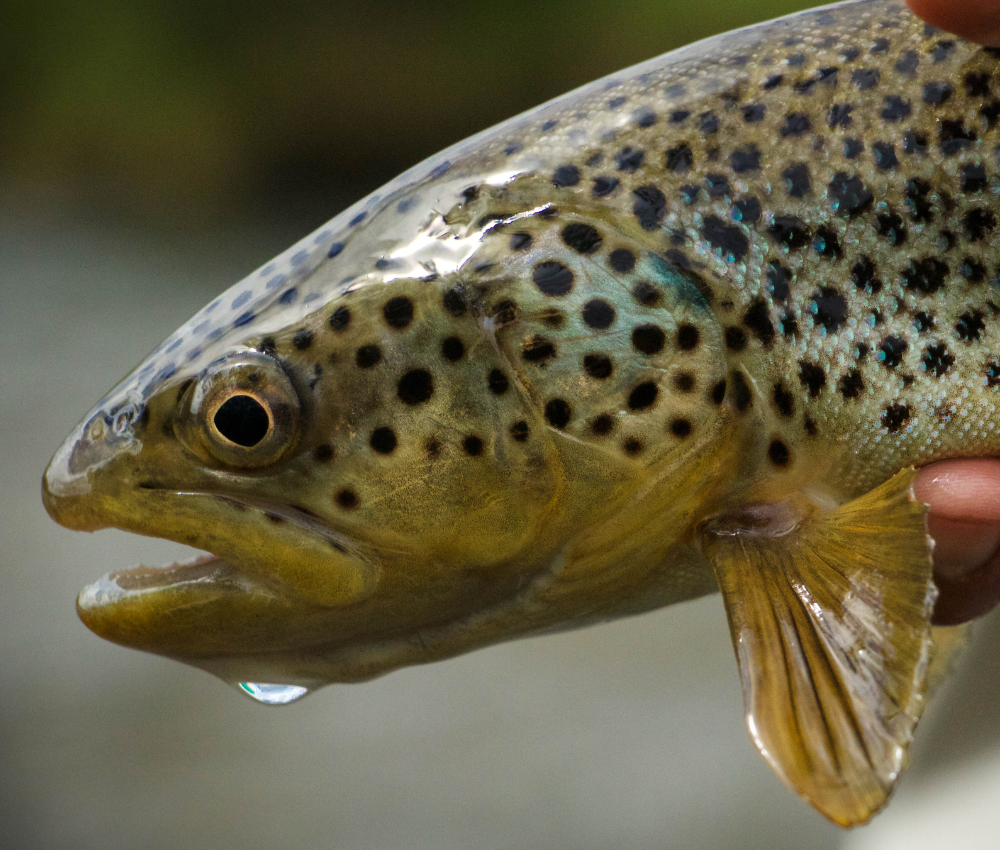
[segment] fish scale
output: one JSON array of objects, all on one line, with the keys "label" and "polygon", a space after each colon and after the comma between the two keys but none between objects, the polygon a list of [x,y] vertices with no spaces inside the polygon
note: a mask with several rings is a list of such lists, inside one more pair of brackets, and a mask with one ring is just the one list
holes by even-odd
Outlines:
[{"label": "fish scale", "polygon": [[888,799],[930,689],[961,640],[930,625],[935,596],[924,508],[912,496],[913,465],[943,458],[997,454],[999,271],[994,254],[1000,189],[1000,55],[929,28],[892,0],[858,0],[712,38],[591,84],[468,140],[415,167],[223,294],[171,336],[86,417],[52,460],[43,485],[47,508],[65,526],[91,530],[109,525],[190,543],[213,554],[192,564],[112,573],[83,591],[77,607],[88,626],[109,639],[194,663],[266,701],[286,702],[331,681],[354,681],[516,637],[637,613],[721,589],[733,637],[751,737],[782,778],[835,823],[867,821]]}]

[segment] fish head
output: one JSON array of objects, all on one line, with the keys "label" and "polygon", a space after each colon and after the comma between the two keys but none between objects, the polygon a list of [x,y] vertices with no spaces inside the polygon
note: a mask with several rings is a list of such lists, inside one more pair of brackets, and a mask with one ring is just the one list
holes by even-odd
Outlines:
[{"label": "fish head", "polygon": [[[721,333],[693,280],[587,211],[556,211],[514,188],[499,198],[470,195],[448,213],[430,215],[406,257],[320,247],[338,257],[275,287],[269,279],[251,291],[239,285],[188,322],[88,415],[53,458],[42,483],[47,510],[64,526],[86,530],[113,527],[181,542],[212,553],[187,563],[112,572],[81,592],[77,610],[88,627],[111,641],[187,661],[229,679],[308,684],[369,678],[405,664],[444,657],[525,631],[520,611],[534,588],[560,571],[580,530],[609,522],[651,477],[667,483],[680,458],[698,454],[717,429],[726,377]],[[544,626],[566,618],[556,609],[533,621]],[[629,415],[658,406],[656,418]]]}]

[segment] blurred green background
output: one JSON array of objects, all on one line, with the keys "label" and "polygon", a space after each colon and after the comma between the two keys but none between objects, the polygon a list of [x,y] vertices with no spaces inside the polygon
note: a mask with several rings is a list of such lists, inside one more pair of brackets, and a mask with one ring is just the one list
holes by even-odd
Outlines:
[{"label": "blurred green background", "polygon": [[396,173],[454,141],[585,82],[709,34],[795,10],[795,0],[646,0],[642,2],[364,3],[3,0],[0,14],[0,482],[0,847],[33,850],[332,848],[336,850],[581,850],[671,848],[794,850],[996,846],[1000,786],[1000,619],[989,618],[950,689],[936,702],[919,732],[914,763],[890,809],[870,827],[847,835],[834,829],[783,787],[746,739],[732,649],[718,596],[586,631],[509,644],[357,686],[333,687],[285,709],[261,708],[199,671],[103,643],[77,622],[72,603],[81,586],[112,568],[184,558],[184,547],[109,531],[87,536],[55,527],[39,504],[39,480],[48,458],[79,418],[144,355],[217,293]]}]

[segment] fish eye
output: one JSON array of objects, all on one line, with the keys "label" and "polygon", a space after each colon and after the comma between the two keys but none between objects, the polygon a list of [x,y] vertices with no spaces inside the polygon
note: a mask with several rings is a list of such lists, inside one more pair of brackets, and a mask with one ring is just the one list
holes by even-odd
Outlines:
[{"label": "fish eye", "polygon": [[225,465],[246,468],[259,468],[273,463],[287,454],[297,441],[300,409],[298,397],[290,380],[276,360],[260,352],[249,351],[236,353],[211,364],[179,401],[178,435],[187,446],[203,457],[207,455]]}]

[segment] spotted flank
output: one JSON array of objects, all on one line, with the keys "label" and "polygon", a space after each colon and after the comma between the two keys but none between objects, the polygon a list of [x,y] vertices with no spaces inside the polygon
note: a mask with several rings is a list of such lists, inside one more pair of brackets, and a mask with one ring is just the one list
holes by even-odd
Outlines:
[{"label": "spotted flank", "polygon": [[808,12],[700,42],[584,87],[468,140],[413,168],[221,295],[164,342],[87,416],[52,459],[43,483],[46,505],[57,522],[84,530],[112,526],[187,543],[211,553],[184,565],[115,571],[82,591],[77,608],[88,627],[111,640],[201,666],[263,702],[285,703],[330,682],[357,681],[516,637],[648,611],[721,588],[736,649],[751,737],[781,777],[828,818],[845,827],[866,821],[887,802],[928,695],[930,674],[960,642],[929,625],[935,597],[923,507],[911,497],[912,467],[943,458],[999,453],[1000,259],[1000,56],[924,25],[894,0],[860,0]]}]

